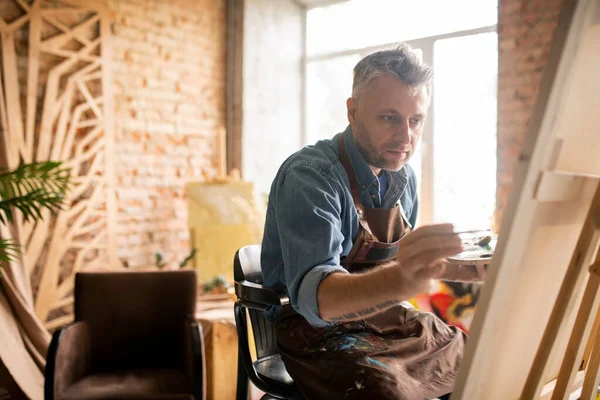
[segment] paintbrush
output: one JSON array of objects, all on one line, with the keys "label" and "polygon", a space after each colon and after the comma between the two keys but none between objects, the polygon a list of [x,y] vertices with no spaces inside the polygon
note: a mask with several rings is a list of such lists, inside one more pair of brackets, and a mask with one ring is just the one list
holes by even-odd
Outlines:
[{"label": "paintbrush", "polygon": [[453,234],[465,234],[478,233],[489,232],[492,230],[490,229],[480,229],[478,230],[470,230],[453,232]]}]

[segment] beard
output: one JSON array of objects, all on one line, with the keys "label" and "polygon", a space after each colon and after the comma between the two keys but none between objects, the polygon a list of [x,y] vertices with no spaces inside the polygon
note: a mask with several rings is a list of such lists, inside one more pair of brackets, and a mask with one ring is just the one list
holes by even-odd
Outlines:
[{"label": "beard", "polygon": [[376,148],[370,140],[365,127],[361,120],[357,125],[357,129],[353,132],[356,146],[359,152],[368,165],[373,167],[390,171],[397,171],[401,170],[410,157],[410,153],[406,153],[406,156],[400,160],[386,160],[384,156],[384,152],[377,150]]}]

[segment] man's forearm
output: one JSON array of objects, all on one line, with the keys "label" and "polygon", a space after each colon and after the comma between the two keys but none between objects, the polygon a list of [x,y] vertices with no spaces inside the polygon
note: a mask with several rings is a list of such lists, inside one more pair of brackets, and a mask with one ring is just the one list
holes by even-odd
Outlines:
[{"label": "man's forearm", "polygon": [[321,318],[329,322],[358,320],[371,316],[389,308],[402,300],[406,300],[405,295],[397,283],[393,270],[388,265],[360,274],[331,274],[320,283],[317,294],[319,311]]}]

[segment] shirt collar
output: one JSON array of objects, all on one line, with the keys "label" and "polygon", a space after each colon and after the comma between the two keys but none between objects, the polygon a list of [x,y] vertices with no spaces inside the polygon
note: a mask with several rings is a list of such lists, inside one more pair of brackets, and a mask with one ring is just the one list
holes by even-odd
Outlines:
[{"label": "shirt collar", "polygon": [[[378,182],[378,178],[359,152],[356,146],[352,133],[351,127],[349,124],[344,133],[344,143],[352,165],[359,188],[363,190]],[[390,178],[390,185],[395,184],[399,186],[399,196],[403,192],[408,180],[407,173],[404,167],[398,171],[388,171]]]}]

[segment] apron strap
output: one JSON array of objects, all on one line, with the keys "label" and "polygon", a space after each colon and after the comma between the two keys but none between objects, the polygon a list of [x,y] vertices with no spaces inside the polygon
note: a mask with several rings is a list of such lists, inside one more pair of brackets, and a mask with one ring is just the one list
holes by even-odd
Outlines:
[{"label": "apron strap", "polygon": [[346,151],[344,143],[344,139],[345,133],[342,133],[338,138],[339,158],[348,176],[350,184],[350,189],[354,203],[358,213],[360,219],[364,219],[364,206],[360,198],[360,194],[359,192],[354,170],[352,166],[348,155]]}]

